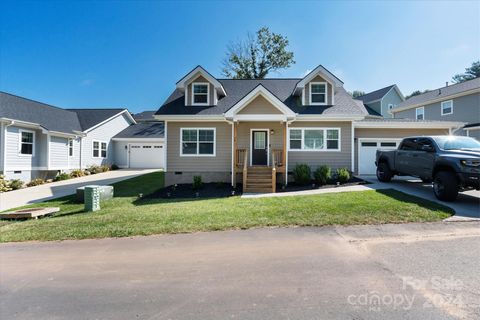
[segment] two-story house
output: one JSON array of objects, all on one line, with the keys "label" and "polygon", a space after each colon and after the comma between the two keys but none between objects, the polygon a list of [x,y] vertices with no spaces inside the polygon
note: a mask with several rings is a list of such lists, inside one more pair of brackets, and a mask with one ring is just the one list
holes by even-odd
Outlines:
[{"label": "two-story house", "polygon": [[227,182],[233,185],[242,181],[245,191],[275,191],[275,182],[287,184],[292,178],[290,174],[296,164],[306,163],[314,170],[322,164],[335,168],[345,167],[357,174],[375,174],[375,152],[377,148],[395,148],[403,137],[420,134],[446,134],[462,124],[457,122],[372,118],[362,102],[352,98],[344,88],[341,80],[321,65],[303,78],[287,79],[265,79],[251,80],[217,79],[200,66],[195,68],[176,83],[175,89],[156,113],[155,117],[165,123],[165,152],[166,184],[181,183],[191,183],[194,175],[200,175],[205,182]]},{"label": "two-story house", "polygon": [[420,95],[414,96],[399,104],[392,112],[395,118],[407,118],[421,120],[440,120],[466,122],[466,126],[454,132],[456,134],[470,136],[480,140],[480,78],[471,80],[456,84],[450,85],[427,92]]},{"label": "two-story house", "polygon": [[392,110],[405,100],[404,96],[396,84],[395,84],[365,94],[361,96],[354,98],[362,101],[371,115],[376,116],[380,116],[386,118],[393,118]]}]

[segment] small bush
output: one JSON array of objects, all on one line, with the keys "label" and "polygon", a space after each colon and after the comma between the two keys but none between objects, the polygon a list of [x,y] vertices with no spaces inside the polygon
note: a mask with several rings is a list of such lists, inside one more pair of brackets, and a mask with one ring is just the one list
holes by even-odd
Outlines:
[{"label": "small bush", "polygon": [[57,175],[54,179],[54,181],[60,181],[67,180],[71,178],[70,174],[66,173],[61,173]]},{"label": "small bush", "polygon": [[100,165],[100,170],[101,172],[105,172],[110,171],[110,167],[106,165],[102,165],[101,167]]},{"label": "small bush", "polygon": [[345,168],[340,168],[336,170],[337,181],[338,180],[341,184],[345,183],[349,181],[351,177],[350,172]]},{"label": "small bush", "polygon": [[314,173],[314,177],[316,182],[320,185],[325,185],[330,180],[332,175],[331,168],[325,165],[321,165],[323,166],[318,167]]},{"label": "small bush", "polygon": [[112,170],[118,170],[119,168],[119,166],[115,164],[112,164],[111,169]]},{"label": "small bush", "polygon": [[12,190],[8,182],[3,175],[0,175],[0,193],[2,192],[6,192]]},{"label": "small bush", "polygon": [[97,165],[92,165],[85,170],[87,171],[91,174],[95,174],[103,172],[102,169],[103,171],[102,167],[101,167]]},{"label": "small bush", "polygon": [[14,179],[9,181],[9,187],[13,190],[17,190],[23,188],[24,184],[24,182],[22,180],[18,179]]},{"label": "small bush", "polygon": [[85,174],[83,170],[79,169],[76,169],[71,171],[70,175],[72,178],[76,178],[80,177],[85,176]]},{"label": "small bush", "polygon": [[202,180],[201,176],[194,176],[193,179],[193,189],[195,190],[199,190],[201,188],[202,184]]},{"label": "small bush", "polygon": [[28,187],[31,187],[41,185],[45,183],[45,181],[43,179],[39,178],[35,179],[34,179],[25,185]]},{"label": "small bush", "polygon": [[311,172],[310,167],[306,164],[297,164],[293,170],[293,174],[295,182],[301,185],[305,185],[311,182]]}]

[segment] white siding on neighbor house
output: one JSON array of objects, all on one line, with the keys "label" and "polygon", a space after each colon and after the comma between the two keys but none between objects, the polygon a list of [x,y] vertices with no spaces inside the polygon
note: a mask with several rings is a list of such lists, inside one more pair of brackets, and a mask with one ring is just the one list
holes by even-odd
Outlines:
[{"label": "white siding on neighbor house", "polygon": [[63,170],[68,169],[69,165],[68,146],[68,138],[54,136],[50,136],[50,157],[49,170]]},{"label": "white siding on neighbor house", "polygon": [[114,156],[114,160],[115,164],[122,168],[125,167],[125,169],[128,165],[128,150],[127,150],[129,142],[121,141],[114,141],[113,144]]},{"label": "white siding on neighbor house", "polygon": [[[82,139],[82,167],[87,167],[93,165],[111,165],[114,161],[114,151],[112,137],[114,136],[127,127],[132,124],[131,120],[123,113],[114,118],[91,131],[87,133],[87,136]],[[107,142],[107,158],[93,158],[93,141]]]},{"label": "white siding on neighbor house", "polygon": [[3,164],[5,148],[4,147],[4,138],[5,134],[4,133],[5,129],[4,124],[3,122],[0,122],[0,173],[4,172],[3,171]]},{"label": "white siding on neighbor house", "polygon": [[[45,161],[43,154],[47,151],[44,147],[46,145],[43,140],[46,140],[46,135],[39,130],[28,129],[15,126],[8,126],[6,132],[6,144],[5,148],[6,156],[5,171],[10,170],[28,170],[41,167],[46,168],[47,164]],[[20,155],[20,130],[27,130],[35,132],[34,145],[34,155]]]},{"label": "white siding on neighbor house", "polygon": [[81,151],[80,144],[80,138],[77,138],[73,139],[73,156],[68,158],[68,168],[71,169],[76,169],[80,168],[80,149]]}]

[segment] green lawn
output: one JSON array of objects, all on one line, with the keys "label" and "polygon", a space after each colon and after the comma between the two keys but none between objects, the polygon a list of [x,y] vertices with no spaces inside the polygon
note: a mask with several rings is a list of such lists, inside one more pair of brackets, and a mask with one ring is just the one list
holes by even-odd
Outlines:
[{"label": "green lawn", "polygon": [[272,226],[309,226],[370,224],[439,221],[449,216],[453,213],[449,208],[392,190],[355,192],[289,197],[242,199],[238,196],[222,199],[192,200],[137,199],[138,193],[149,194],[163,184],[163,172],[156,172],[114,184],[116,198],[102,203],[102,210],[92,213],[83,213],[83,204],[75,203],[72,196],[43,203],[36,206],[57,206],[62,209],[59,213],[50,218],[17,222],[1,222],[0,227],[0,242],[16,241],[77,239],[111,237],[220,230]]}]

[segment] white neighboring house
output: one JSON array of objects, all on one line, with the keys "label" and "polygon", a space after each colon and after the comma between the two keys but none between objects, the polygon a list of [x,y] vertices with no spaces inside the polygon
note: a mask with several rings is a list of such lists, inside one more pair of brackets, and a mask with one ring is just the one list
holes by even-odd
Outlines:
[{"label": "white neighboring house", "polygon": [[[136,122],[127,109],[63,109],[0,91],[0,173],[4,174],[7,179],[19,179],[26,182],[36,178],[51,178],[60,172],[68,172],[75,169],[88,167],[92,165],[111,165],[116,163],[115,155],[123,158],[122,152],[114,152],[116,143],[111,139],[117,134],[128,128],[137,126]],[[142,138],[148,138],[148,134],[144,134]],[[125,155],[130,150],[124,150]]]}]

